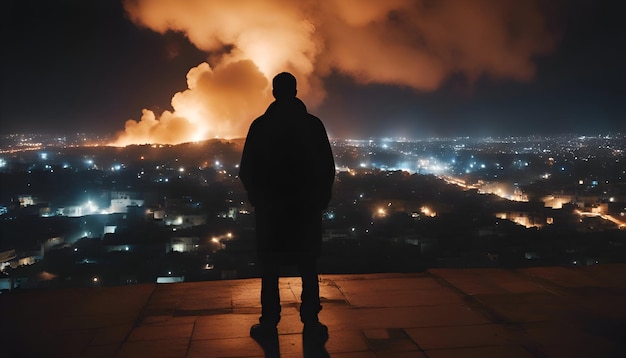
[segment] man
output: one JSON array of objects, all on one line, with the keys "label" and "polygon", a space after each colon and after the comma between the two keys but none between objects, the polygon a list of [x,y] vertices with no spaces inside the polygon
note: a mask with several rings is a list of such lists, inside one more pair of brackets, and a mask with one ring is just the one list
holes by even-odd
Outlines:
[{"label": "man", "polygon": [[249,201],[255,208],[257,249],[262,278],[261,300],[262,308],[260,323],[252,326],[250,334],[257,339],[276,334],[281,310],[278,283],[280,265],[297,265],[302,279],[302,290],[300,316],[304,326],[303,333],[327,337],[327,328],[318,321],[318,314],[321,309],[316,262],[320,254],[322,229],[321,224],[322,211],[328,207],[335,174],[334,160],[324,125],[318,118],[308,113],[305,104],[297,98],[296,79],[291,73],[283,72],[273,78],[273,95],[276,100],[269,106],[265,113],[253,121],[248,132],[240,166],[239,176],[248,194]]}]

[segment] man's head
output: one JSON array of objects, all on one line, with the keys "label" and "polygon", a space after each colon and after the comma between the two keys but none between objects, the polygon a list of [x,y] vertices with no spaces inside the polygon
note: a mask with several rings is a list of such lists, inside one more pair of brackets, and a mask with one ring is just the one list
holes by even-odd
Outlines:
[{"label": "man's head", "polygon": [[277,75],[273,78],[273,96],[277,99],[284,99],[291,98],[295,97],[297,92],[296,87],[296,78],[290,73],[286,72],[282,72]]}]

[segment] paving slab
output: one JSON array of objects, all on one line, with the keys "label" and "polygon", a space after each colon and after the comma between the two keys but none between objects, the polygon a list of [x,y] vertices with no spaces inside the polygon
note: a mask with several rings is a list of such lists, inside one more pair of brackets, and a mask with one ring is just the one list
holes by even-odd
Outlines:
[{"label": "paving slab", "polygon": [[431,350],[451,348],[456,348],[477,347],[495,345],[510,345],[521,344],[521,341],[512,330],[498,324],[489,323],[478,325],[446,326],[411,328],[405,330],[409,337],[424,350]]},{"label": "paving slab", "polygon": [[522,347],[516,346],[489,346],[485,347],[478,347],[458,348],[434,350],[425,351],[429,358],[465,358],[470,357],[493,358],[500,358],[504,357],[509,358],[530,358],[537,357]]}]

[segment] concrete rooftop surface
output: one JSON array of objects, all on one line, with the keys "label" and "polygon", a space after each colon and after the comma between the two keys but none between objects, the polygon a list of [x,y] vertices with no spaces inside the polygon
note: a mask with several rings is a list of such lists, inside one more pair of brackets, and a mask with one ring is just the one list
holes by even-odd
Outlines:
[{"label": "concrete rooftop surface", "polygon": [[[580,267],[550,267],[515,269],[432,269],[422,273],[320,275],[320,286],[323,308],[319,318],[329,328],[329,338],[325,345],[312,350],[304,344],[298,311],[301,286],[299,278],[285,277],[280,280],[282,319],[278,327],[278,346],[281,357],[426,357],[437,358],[462,357],[626,357],[626,263]],[[0,357],[264,357],[264,350],[249,335],[250,326],[258,322],[260,279],[235,280],[109,287],[28,290],[0,295]]]}]

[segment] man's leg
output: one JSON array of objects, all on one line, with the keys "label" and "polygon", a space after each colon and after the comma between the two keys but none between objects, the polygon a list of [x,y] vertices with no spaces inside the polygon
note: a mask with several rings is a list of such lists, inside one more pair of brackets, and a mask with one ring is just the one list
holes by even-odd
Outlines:
[{"label": "man's leg", "polygon": [[262,313],[258,324],[253,325],[250,329],[250,335],[259,342],[273,342],[277,345],[277,341],[274,342],[277,338],[277,325],[280,319],[280,313],[281,309],[278,283],[279,279],[279,267],[277,263],[266,259],[260,261],[261,267],[261,295]]},{"label": "man's leg", "polygon": [[279,289],[279,264],[272,259],[262,261],[262,283],[261,294],[262,314],[260,319],[260,323],[275,327],[280,320],[280,315],[281,311]]},{"label": "man's leg", "polygon": [[328,328],[319,321],[318,314],[322,308],[320,302],[318,276],[316,265],[316,260],[313,258],[307,258],[299,261],[298,268],[302,278],[302,289],[300,313],[301,320],[304,324],[303,337],[306,346],[314,346],[325,343],[328,339]]},{"label": "man's leg", "polygon": [[318,323],[318,314],[322,308],[320,302],[318,277],[315,258],[306,258],[299,260],[298,267],[302,280],[302,288],[300,313],[301,321],[306,324],[309,323]]}]

